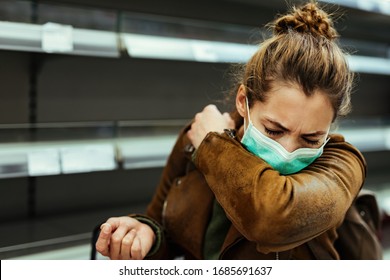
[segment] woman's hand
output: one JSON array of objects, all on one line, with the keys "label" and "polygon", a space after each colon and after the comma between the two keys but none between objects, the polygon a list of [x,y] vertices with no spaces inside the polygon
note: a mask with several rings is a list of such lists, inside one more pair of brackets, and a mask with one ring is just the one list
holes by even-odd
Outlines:
[{"label": "woman's hand", "polygon": [[96,248],[99,253],[111,259],[120,260],[125,260],[129,259],[136,260],[140,260],[144,258],[150,250],[153,245],[155,238],[154,231],[147,225],[133,218],[126,216],[121,217],[116,217],[108,219],[105,223],[101,225],[101,231],[98,239],[96,243]]},{"label": "woman's hand", "polygon": [[187,133],[187,135],[191,141],[193,146],[196,148],[198,148],[200,144],[209,132],[222,132],[226,129],[232,128],[236,127],[233,120],[228,113],[223,113],[223,114],[219,111],[215,105],[209,105],[204,108],[202,112],[196,114],[194,121],[191,126],[191,129]]}]

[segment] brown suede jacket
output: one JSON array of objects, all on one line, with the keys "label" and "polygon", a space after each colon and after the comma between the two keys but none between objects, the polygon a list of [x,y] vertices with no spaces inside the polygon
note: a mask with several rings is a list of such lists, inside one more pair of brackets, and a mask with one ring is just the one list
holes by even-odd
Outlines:
[{"label": "brown suede jacket", "polygon": [[226,133],[209,133],[199,147],[194,156],[191,144],[186,133],[191,126],[187,126],[179,136],[166,165],[156,192],[147,209],[146,215],[135,215],[139,220],[148,224],[156,231],[157,241],[147,258],[152,259],[168,259],[183,256],[187,259],[204,259],[203,251],[204,237],[209,221],[214,198],[222,207],[231,223],[218,258],[223,259],[316,259],[307,242],[312,239],[317,242],[336,259],[340,258],[332,245],[337,237],[336,228],[341,223],[346,212],[362,186],[366,175],[366,163],[361,153],[354,147],[345,141],[341,135],[331,135],[322,155],[308,167],[298,173],[286,176],[281,175],[261,159],[248,152],[241,144],[239,140]]}]

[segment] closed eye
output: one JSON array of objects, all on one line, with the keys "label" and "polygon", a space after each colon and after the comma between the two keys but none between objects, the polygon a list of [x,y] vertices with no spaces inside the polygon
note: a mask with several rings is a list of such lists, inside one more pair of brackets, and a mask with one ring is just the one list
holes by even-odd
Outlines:
[{"label": "closed eye", "polygon": [[277,130],[273,130],[267,128],[267,127],[263,127],[265,128],[265,131],[268,135],[273,136],[278,136],[284,133],[282,132],[284,131]]},{"label": "closed eye", "polygon": [[302,139],[308,144],[312,146],[316,146],[320,144],[320,140],[311,140],[304,138]]}]

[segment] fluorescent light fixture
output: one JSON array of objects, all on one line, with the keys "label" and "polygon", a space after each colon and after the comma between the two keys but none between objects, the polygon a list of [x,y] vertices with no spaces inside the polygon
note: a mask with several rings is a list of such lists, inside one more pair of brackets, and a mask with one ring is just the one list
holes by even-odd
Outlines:
[{"label": "fluorescent light fixture", "polygon": [[0,178],[24,177],[28,176],[28,167],[27,158],[26,154],[18,151],[0,150]]},{"label": "fluorescent light fixture", "polygon": [[259,46],[240,44],[236,43],[220,42],[215,42],[196,40],[192,40],[192,47],[196,61],[235,63],[246,62],[255,53]]},{"label": "fluorescent light fixture", "polygon": [[161,59],[184,60],[194,60],[194,56],[191,47],[190,40],[165,37],[144,35],[132,34],[125,34],[121,36],[129,55],[134,57],[149,58]]},{"label": "fluorescent light fixture", "polygon": [[117,167],[115,159],[115,149],[113,145],[109,143],[103,143],[97,144],[87,144],[71,145],[59,148],[59,152],[61,156],[61,169],[64,174],[85,172],[102,171],[113,170]]},{"label": "fluorescent light fixture", "polygon": [[115,32],[102,31],[82,29],[73,29],[74,46],[74,50],[70,53],[80,55],[90,56],[113,57],[119,57],[120,55],[118,45],[118,38]]},{"label": "fluorescent light fixture", "polygon": [[127,49],[129,55],[133,57],[144,58],[183,60],[203,62],[214,62],[225,63],[243,62],[247,61],[256,50],[257,46],[234,43],[200,40],[146,35],[134,34],[122,34],[121,37]]},{"label": "fluorescent light fixture", "polygon": [[386,136],[386,140],[385,144],[387,149],[390,150],[390,127],[389,127],[387,128],[386,128],[385,132]]},{"label": "fluorescent light fixture", "polygon": [[41,26],[37,25],[23,23],[3,22],[0,21],[0,49],[20,51],[27,51],[38,52],[42,51],[40,37],[41,39]]},{"label": "fluorescent light fixture", "polygon": [[73,51],[73,27],[70,25],[65,25],[48,22],[42,26],[41,44],[44,52],[69,52]]},{"label": "fluorescent light fixture", "polygon": [[86,172],[105,171],[113,170],[117,168],[115,142],[91,141],[86,142],[80,141],[71,141],[69,142],[33,142],[35,143],[0,144],[0,178],[55,175]]},{"label": "fluorescent light fixture", "polygon": [[146,168],[163,167],[166,163],[166,161],[173,147],[176,140],[176,135],[164,135],[156,137],[138,137],[123,139],[118,144],[121,159],[123,162],[123,168],[128,169]]},{"label": "fluorescent light fixture", "polygon": [[[122,34],[121,37],[128,52],[129,56],[140,58],[168,59],[175,60],[183,60],[203,62],[230,63],[245,63],[255,52],[259,46],[253,45],[225,42],[198,40],[177,38],[157,36],[133,34]],[[386,75],[390,75],[390,59],[376,57],[360,56],[347,56],[348,62],[352,71],[356,72]]]},{"label": "fluorescent light fixture", "polygon": [[325,2],[339,5],[344,6],[355,8],[368,11],[382,13],[388,15],[390,15],[390,1],[388,0],[322,0],[322,2]]},{"label": "fluorescent light fixture", "polygon": [[27,152],[28,172],[30,177],[31,176],[57,175],[61,173],[60,156],[57,149],[51,148],[45,148],[47,149],[33,150]]},{"label": "fluorescent light fixture", "polygon": [[[91,56],[119,57],[117,33],[113,32],[71,28],[68,26],[59,27],[62,25],[52,23],[43,25],[21,23],[9,22],[0,22],[0,49],[21,51],[61,53],[67,54]],[[47,31],[50,26],[50,32]],[[56,26],[57,29],[52,28]]]},{"label": "fluorescent light fixture", "polygon": [[365,56],[360,56],[352,55],[354,56],[349,56],[347,57],[349,65],[352,71],[361,73],[378,74],[386,75],[390,75],[390,59],[388,58],[371,57]]},{"label": "fluorescent light fixture", "polygon": [[[37,52],[51,52],[78,55],[110,57],[119,57],[118,35],[114,32],[78,29],[51,23],[51,33],[47,34],[47,24],[41,25],[0,21],[0,49]],[[217,63],[245,63],[253,54],[259,46],[253,45],[227,42],[190,39],[124,33],[119,36],[131,57],[161,59],[182,60]],[[364,56],[347,56],[352,71],[363,73],[390,75],[390,59]]]},{"label": "fluorescent light fixture", "polygon": [[31,176],[54,175],[60,174],[60,162],[57,151],[54,149],[46,147],[34,145],[12,144],[0,144],[0,178],[7,178]]},{"label": "fluorescent light fixture", "polygon": [[374,128],[366,127],[368,128],[341,129],[335,132],[340,133],[346,138],[344,139],[354,145],[363,152],[379,151],[390,150],[390,128],[382,127],[378,127]]},{"label": "fluorescent light fixture", "polygon": [[390,215],[390,190],[385,188],[380,190],[375,190],[377,195],[379,205],[380,205],[382,210],[388,215]]}]

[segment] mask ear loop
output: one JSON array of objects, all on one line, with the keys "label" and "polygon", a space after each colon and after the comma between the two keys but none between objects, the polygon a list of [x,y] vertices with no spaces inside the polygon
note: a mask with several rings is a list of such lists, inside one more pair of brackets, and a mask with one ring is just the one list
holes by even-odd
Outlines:
[{"label": "mask ear loop", "polygon": [[322,146],[325,146],[328,142],[330,140],[329,133],[329,131],[327,137]]},{"label": "mask ear loop", "polygon": [[[246,106],[248,121],[250,123],[251,122],[250,118],[249,109],[249,104],[247,96],[245,97],[246,99]],[[247,128],[245,118],[244,119],[244,132],[245,132]],[[248,125],[249,127],[249,123]]]}]

